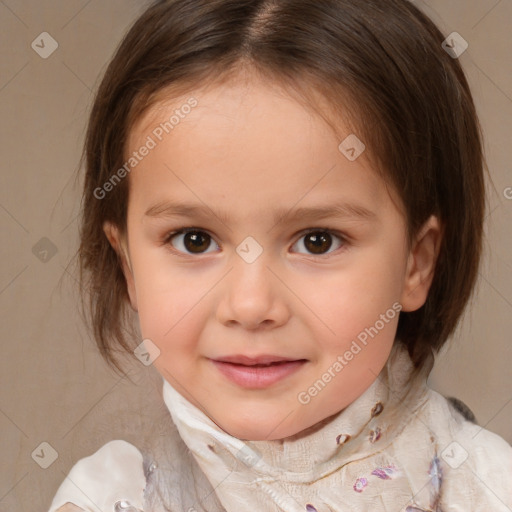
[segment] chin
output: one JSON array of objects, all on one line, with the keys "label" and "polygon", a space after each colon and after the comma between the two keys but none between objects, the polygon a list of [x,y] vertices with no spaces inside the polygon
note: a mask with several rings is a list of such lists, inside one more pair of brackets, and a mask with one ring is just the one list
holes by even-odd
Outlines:
[{"label": "chin", "polygon": [[244,421],[240,421],[240,418],[232,419],[227,419],[227,418],[222,421],[214,421],[219,427],[230,435],[238,439],[252,441],[265,439],[269,431],[266,425],[257,424],[255,420]]},{"label": "chin", "polygon": [[272,432],[272,434],[269,438],[269,431],[272,431],[272,428],[262,428],[258,425],[248,428],[244,426],[229,429],[229,430],[223,429],[227,432],[232,436],[244,441],[270,441],[283,438],[288,436],[286,434],[280,435],[280,433],[276,431]]}]

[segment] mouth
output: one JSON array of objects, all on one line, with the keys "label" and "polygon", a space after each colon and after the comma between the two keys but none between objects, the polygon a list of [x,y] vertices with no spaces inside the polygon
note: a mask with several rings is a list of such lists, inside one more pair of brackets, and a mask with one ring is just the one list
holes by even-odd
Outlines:
[{"label": "mouth", "polygon": [[308,361],[305,359],[293,359],[277,356],[269,355],[265,355],[254,357],[249,357],[241,355],[229,356],[210,360],[224,377],[241,387],[251,389],[261,389],[266,388],[290,376],[300,369]]}]

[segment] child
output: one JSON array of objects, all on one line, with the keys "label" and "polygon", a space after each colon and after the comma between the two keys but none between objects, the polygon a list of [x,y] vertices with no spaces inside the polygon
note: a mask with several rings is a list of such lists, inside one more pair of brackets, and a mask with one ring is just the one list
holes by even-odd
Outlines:
[{"label": "child", "polygon": [[[89,291],[93,330],[102,355],[117,369],[116,346],[151,361],[163,379],[164,416],[138,448],[118,439],[78,462],[60,487],[49,510],[177,512],[508,511],[512,510],[512,448],[500,437],[467,420],[451,403],[425,385],[435,355],[453,332],[472,293],[480,260],[485,202],[481,134],[470,91],[454,49],[431,21],[407,0],[167,0],[154,3],[130,29],[107,70],[92,109],[85,146],[86,171],[80,253],[83,287]],[[130,310],[136,312],[143,341],[126,337]]]}]

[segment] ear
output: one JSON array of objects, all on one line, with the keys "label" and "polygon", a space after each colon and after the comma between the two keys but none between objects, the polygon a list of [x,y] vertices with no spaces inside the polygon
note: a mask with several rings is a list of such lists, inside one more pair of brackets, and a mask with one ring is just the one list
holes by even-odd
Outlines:
[{"label": "ear", "polygon": [[108,221],[104,223],[103,228],[105,234],[109,242],[121,260],[122,269],[126,282],[131,306],[134,311],[138,311],[137,306],[134,278],[127,245],[126,238],[120,234],[118,227]]},{"label": "ear", "polygon": [[442,238],[442,231],[439,220],[436,216],[431,216],[421,228],[413,243],[408,256],[407,266],[401,300],[403,311],[414,311],[420,308],[426,301],[430,287],[432,283]]}]

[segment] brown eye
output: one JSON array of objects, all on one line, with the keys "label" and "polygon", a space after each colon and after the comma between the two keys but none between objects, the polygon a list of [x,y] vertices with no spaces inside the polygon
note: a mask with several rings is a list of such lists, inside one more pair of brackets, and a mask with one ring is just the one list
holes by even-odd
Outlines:
[{"label": "brown eye", "polygon": [[174,247],[181,252],[192,254],[201,254],[207,252],[211,244],[212,240],[211,236],[202,231],[196,230],[191,230],[189,231],[184,231],[176,233],[169,238],[169,242]]},{"label": "brown eye", "polygon": [[337,247],[335,244],[334,250],[335,250],[342,246],[344,241],[340,236],[335,235],[328,231],[322,230],[315,231],[311,231],[307,233],[298,240],[294,246],[303,246],[307,253],[315,255],[323,255],[328,253],[334,245],[333,240],[338,239],[339,241]]},{"label": "brown eye", "polygon": [[330,249],[332,245],[332,239],[329,233],[311,233],[306,235],[304,245],[311,253],[316,254],[322,254]]}]

